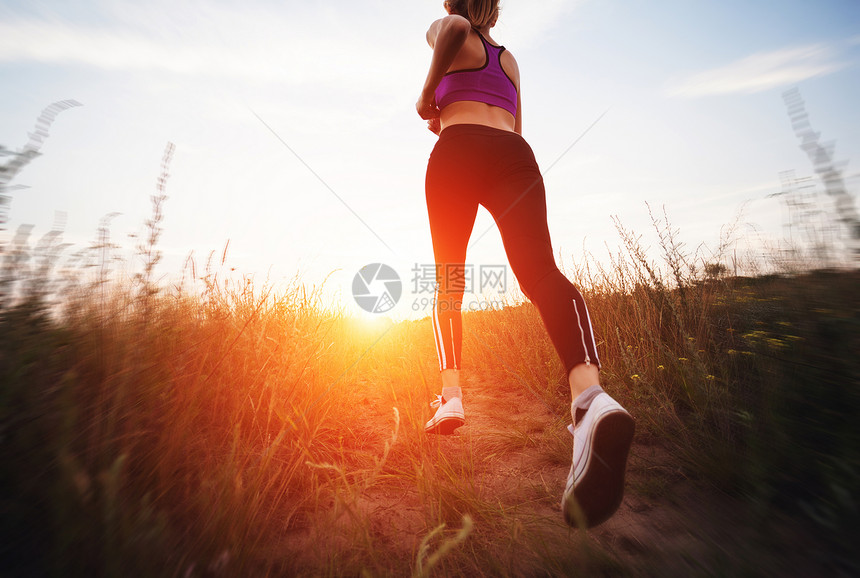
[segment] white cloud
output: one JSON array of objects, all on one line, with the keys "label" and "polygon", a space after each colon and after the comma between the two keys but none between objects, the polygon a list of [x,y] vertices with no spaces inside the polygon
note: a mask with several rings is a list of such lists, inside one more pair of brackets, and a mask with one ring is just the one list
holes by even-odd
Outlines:
[{"label": "white cloud", "polygon": [[[116,0],[98,0],[92,4],[90,12],[60,12],[58,7],[7,13],[0,21],[0,63],[38,63],[80,66],[114,72],[152,72],[184,77],[195,77],[266,86],[322,85],[351,93],[380,94],[382,99],[403,91],[417,92],[431,57],[422,35],[432,20],[443,15],[442,6],[415,6],[405,15],[387,0],[372,0],[361,8],[349,1],[320,6],[302,1],[274,5],[252,1],[242,5],[214,0],[206,0],[185,5],[159,0],[138,5]],[[581,5],[584,0],[545,0],[539,3],[522,0],[507,0],[502,3],[503,13],[498,32],[500,38],[523,49],[559,26],[565,15]]]},{"label": "white cloud", "polygon": [[822,44],[815,44],[750,55],[725,66],[695,74],[685,79],[672,83],[668,90],[669,96],[690,97],[737,93],[753,93],[793,84],[818,76],[829,74],[843,68],[846,64],[835,61],[834,49]]},{"label": "white cloud", "polygon": [[[107,72],[113,85],[182,100],[184,95],[195,98],[195,108],[201,108],[201,100],[222,108],[224,100],[246,102],[272,122],[289,112],[292,125],[300,124],[308,132],[365,131],[410,108],[422,84],[431,53],[422,35],[431,18],[423,18],[400,27],[392,25],[398,15],[375,12],[359,15],[305,5],[267,10],[260,6],[236,6],[209,2],[205,9],[184,7],[158,9],[152,6],[111,10],[103,7],[99,14],[73,19],[55,14],[15,15],[0,20],[0,79],[4,64],[53,65]],[[212,116],[223,122],[223,113]]]},{"label": "white cloud", "polygon": [[333,69],[327,63],[342,62],[339,73],[346,75],[355,70],[354,53],[338,43],[314,41],[299,33],[285,34],[276,38],[266,38],[265,32],[256,38],[242,37],[223,39],[211,37],[201,30],[192,30],[183,35],[158,36],[139,31],[120,28],[89,28],[54,22],[19,22],[0,23],[0,61],[12,62],[23,61],[82,65],[109,70],[152,70],[179,74],[250,79],[278,79],[288,82],[320,81],[330,77]]},{"label": "white cloud", "polygon": [[[32,62],[82,64],[108,70],[125,69],[161,69],[178,73],[188,73],[205,67],[206,63],[195,51],[167,42],[157,42],[138,33],[84,28],[53,22],[19,21],[0,24],[0,61],[12,62],[27,61]],[[226,62],[228,68],[232,63]]]},{"label": "white cloud", "polygon": [[[402,67],[421,58],[425,47],[419,33],[410,44],[404,30],[390,26],[390,21],[367,14],[359,21],[342,13],[323,8],[312,9],[307,6],[270,8],[207,3],[190,8],[146,4],[146,9],[127,4],[123,10],[106,1],[99,13],[93,13],[89,19],[40,14],[11,16],[0,21],[0,63],[43,63],[76,65],[111,71],[145,71],[270,84],[335,84],[359,90],[374,83],[389,83],[383,90],[398,82]],[[389,44],[378,41],[382,34],[389,36],[400,48],[392,54]],[[380,69],[383,62],[387,63],[388,76]]]}]

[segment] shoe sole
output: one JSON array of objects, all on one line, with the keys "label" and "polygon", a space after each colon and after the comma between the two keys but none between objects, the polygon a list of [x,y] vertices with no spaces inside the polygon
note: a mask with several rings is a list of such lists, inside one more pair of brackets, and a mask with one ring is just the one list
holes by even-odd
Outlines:
[{"label": "shoe sole", "polygon": [[425,427],[425,431],[429,434],[450,435],[458,428],[464,425],[465,421],[464,417],[454,416],[446,416],[438,421]]},{"label": "shoe sole", "polygon": [[598,420],[594,428],[590,453],[586,458],[586,468],[581,478],[575,485],[573,492],[565,496],[563,511],[565,520],[570,526],[579,526],[582,521],[586,527],[594,527],[606,521],[619,507],[623,498],[624,484],[627,458],[632,441],[635,425],[633,418],[628,413],[621,411],[613,411]]}]

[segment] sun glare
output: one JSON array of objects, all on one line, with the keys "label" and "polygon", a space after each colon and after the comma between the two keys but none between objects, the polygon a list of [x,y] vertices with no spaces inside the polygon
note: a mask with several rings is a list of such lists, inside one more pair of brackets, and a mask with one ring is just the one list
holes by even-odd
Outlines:
[{"label": "sun glare", "polygon": [[362,311],[359,315],[352,317],[352,324],[357,331],[366,334],[378,334],[389,328],[394,322],[389,316]]}]

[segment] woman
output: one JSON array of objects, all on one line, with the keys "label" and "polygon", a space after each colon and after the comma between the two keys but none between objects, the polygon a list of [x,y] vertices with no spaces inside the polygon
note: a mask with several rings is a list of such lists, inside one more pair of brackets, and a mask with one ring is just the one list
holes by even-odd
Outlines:
[{"label": "woman", "polygon": [[479,204],[488,209],[498,225],[508,259],[525,295],[535,304],[567,373],[572,397],[570,430],[574,437],[572,465],[562,500],[563,517],[570,525],[595,526],[610,517],[621,503],[627,457],[634,429],[634,419],[599,386],[599,362],[588,312],[581,293],[556,268],[548,230],[543,180],[531,149],[523,138],[519,72],[515,58],[489,36],[499,14],[498,0],[450,0],[443,3],[449,15],[431,24],[426,38],[434,53],[416,109],[439,139],[429,159],[426,177],[426,197],[437,271],[435,300],[432,318],[442,381],[442,393],[433,405],[439,408],[426,426],[427,433],[450,434],[465,422],[459,378],[462,331],[460,308],[464,289],[466,249]]}]

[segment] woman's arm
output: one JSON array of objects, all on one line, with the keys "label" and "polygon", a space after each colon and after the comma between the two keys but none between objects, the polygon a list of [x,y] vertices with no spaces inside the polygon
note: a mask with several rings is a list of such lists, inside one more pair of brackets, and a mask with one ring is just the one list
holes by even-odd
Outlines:
[{"label": "woman's arm", "polygon": [[427,119],[438,117],[439,113],[434,97],[436,88],[449,68],[468,37],[471,27],[468,20],[458,15],[450,15],[433,23],[428,30],[426,36],[428,43],[433,49],[433,54],[427,76],[419,99],[415,107],[422,119]]}]

